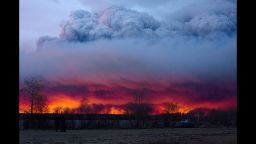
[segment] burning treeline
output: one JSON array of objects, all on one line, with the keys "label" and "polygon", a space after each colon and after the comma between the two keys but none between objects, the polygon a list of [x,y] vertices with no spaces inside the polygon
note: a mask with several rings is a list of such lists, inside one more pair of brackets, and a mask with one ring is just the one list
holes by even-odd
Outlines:
[{"label": "burning treeline", "polygon": [[188,106],[183,106],[175,102],[164,103],[160,104],[154,104],[139,102],[135,100],[134,102],[130,102],[122,105],[106,104],[97,104],[88,102],[86,99],[78,100],[72,100],[68,99],[64,100],[54,101],[50,103],[44,102],[40,99],[42,103],[34,101],[38,104],[33,106],[32,111],[31,109],[31,104],[27,103],[23,104],[20,105],[20,113],[58,113],[79,114],[133,114],[144,113],[148,115],[164,114],[177,113],[187,113],[191,110]]},{"label": "burning treeline", "polygon": [[[187,113],[192,110],[201,107],[211,109],[227,109],[236,107],[236,99],[233,95],[235,91],[229,85],[222,88],[214,86],[193,84],[183,84],[167,86],[161,83],[137,82],[123,82],[122,85],[118,84],[76,84],[78,85],[70,84],[64,84],[49,82],[45,82],[45,80],[36,77],[32,77],[27,79],[22,83],[20,93],[20,113],[65,113],[98,114],[130,114],[143,113],[151,115],[174,113]],[[215,98],[212,93],[217,96]]]},{"label": "burning treeline", "polygon": [[[26,79],[22,91],[27,93],[27,104],[25,107],[24,111],[20,111],[20,123],[23,128],[52,128],[51,122],[56,116],[61,115],[65,116],[68,121],[67,123],[69,128],[120,128],[124,127],[129,128],[140,128],[163,127],[173,127],[176,122],[182,120],[186,119],[197,123],[197,126],[208,126],[213,125],[236,126],[236,109],[224,110],[219,110],[203,108],[196,108],[192,109],[182,106],[178,103],[174,102],[167,102],[160,104],[154,104],[145,102],[143,99],[148,93],[143,85],[139,91],[134,92],[133,101],[122,105],[106,104],[96,104],[85,98],[80,100],[77,106],[69,107],[65,107],[60,103],[51,109],[49,109],[47,98],[42,92],[43,87],[41,80],[34,78]],[[77,121],[79,126],[75,126]]]}]

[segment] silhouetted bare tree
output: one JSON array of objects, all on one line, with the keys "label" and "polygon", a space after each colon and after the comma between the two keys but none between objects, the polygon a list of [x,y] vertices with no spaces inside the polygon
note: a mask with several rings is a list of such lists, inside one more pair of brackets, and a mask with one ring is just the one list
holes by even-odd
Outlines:
[{"label": "silhouetted bare tree", "polygon": [[64,109],[63,107],[63,112],[64,114],[68,114],[72,113],[72,109],[68,108],[70,107],[65,107]]},{"label": "silhouetted bare tree", "polygon": [[175,124],[171,122],[173,122],[173,114],[177,113],[179,108],[178,104],[174,102],[169,102],[171,103],[165,103],[164,106],[164,113],[166,114],[165,117],[165,126],[168,127],[171,125],[169,124]]},{"label": "silhouetted bare tree", "polygon": [[141,84],[140,85],[139,89],[136,89],[134,92],[134,101],[135,103],[141,105],[139,104],[143,103],[143,100],[145,97],[146,96],[149,94],[148,90],[146,88],[146,84],[148,83],[144,82]]},{"label": "silhouetted bare tree", "polygon": [[85,114],[89,113],[90,108],[87,102],[87,100],[88,99],[84,98],[80,101],[80,104],[78,108],[77,109],[78,113]]},{"label": "silhouetted bare tree", "polygon": [[135,103],[129,103],[124,106],[125,114],[132,115],[136,117],[137,121],[137,127],[139,127],[139,123],[141,123],[143,127],[144,126],[144,122],[146,118],[153,110],[153,106],[151,104],[147,103],[139,103],[141,104]]},{"label": "silhouetted bare tree", "polygon": [[129,103],[125,105],[124,108],[125,114],[130,115],[134,115],[136,112],[136,108],[134,107],[136,107],[134,103]]},{"label": "silhouetted bare tree", "polygon": [[35,113],[43,113],[48,112],[47,101],[47,97],[44,95],[40,95],[42,94],[38,95],[39,96],[35,97]]},{"label": "silhouetted bare tree", "polygon": [[145,103],[143,100],[144,99],[147,94],[148,96],[148,91],[145,86],[146,86],[146,83],[145,82],[141,84],[139,89],[135,89],[133,92],[134,100],[134,102],[129,103],[125,105],[124,109],[126,114],[133,115],[139,115],[148,114],[148,112],[151,108],[151,106],[150,105]]},{"label": "silhouetted bare tree", "polygon": [[134,100],[134,102],[129,103],[124,106],[124,109],[126,114],[135,116],[137,120],[137,126],[138,128],[141,122],[143,126],[144,124],[144,120],[146,116],[150,114],[153,110],[153,108],[151,104],[148,104],[143,101],[145,98],[149,93],[148,89],[146,87],[147,83],[146,82],[142,82],[144,83],[141,83],[139,89],[135,89],[133,92]]},{"label": "silhouetted bare tree", "polygon": [[48,111],[47,106],[47,99],[46,95],[43,95],[42,92],[43,87],[44,87],[42,79],[38,77],[31,77],[26,79],[25,78],[23,88],[21,90],[27,93],[28,98],[29,102],[29,110],[31,114],[36,113],[41,113],[46,112]]},{"label": "silhouetted bare tree", "polygon": [[53,110],[55,114],[60,114],[64,112],[64,108],[62,106],[58,106],[53,109]]},{"label": "silhouetted bare tree", "polygon": [[166,103],[164,104],[164,108],[165,114],[173,114],[178,112],[179,107],[177,103],[171,102],[170,103]]}]

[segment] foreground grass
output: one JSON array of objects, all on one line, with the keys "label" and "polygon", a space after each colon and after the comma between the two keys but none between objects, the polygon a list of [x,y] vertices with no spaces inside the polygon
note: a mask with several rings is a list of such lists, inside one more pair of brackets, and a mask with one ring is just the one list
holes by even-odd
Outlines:
[{"label": "foreground grass", "polygon": [[62,132],[34,130],[20,130],[20,144],[82,144],[237,144],[236,128],[172,128],[170,129],[132,129],[98,130],[69,130],[64,133]]}]

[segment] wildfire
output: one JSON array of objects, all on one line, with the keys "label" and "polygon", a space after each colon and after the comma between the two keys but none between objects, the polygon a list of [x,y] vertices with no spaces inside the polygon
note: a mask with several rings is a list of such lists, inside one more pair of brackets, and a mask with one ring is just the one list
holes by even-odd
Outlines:
[{"label": "wildfire", "polygon": [[[179,105],[178,108],[172,113],[180,113],[185,114],[192,110],[192,108],[186,105]],[[166,113],[166,109],[164,105],[160,105],[158,106],[157,106],[155,114],[157,114]]]},{"label": "wildfire", "polygon": [[187,106],[183,106],[182,108],[181,106],[178,110],[178,112],[185,114],[189,112],[190,110],[191,112],[191,108]]},{"label": "wildfire", "polygon": [[61,98],[55,99],[49,102],[48,106],[50,114],[52,112],[54,112],[55,108],[59,107],[73,109],[79,107],[80,103],[79,100],[73,99],[70,97],[64,96],[59,97]]},{"label": "wildfire", "polygon": [[114,107],[111,107],[111,109],[109,113],[110,114],[124,114],[126,112],[122,109],[118,109]]},{"label": "wildfire", "polygon": [[[88,98],[86,102],[87,105],[89,109],[89,113],[108,114],[123,114],[125,113],[125,109],[124,105],[128,103],[121,102],[117,103],[120,101],[117,100],[113,102],[108,100],[107,101],[95,99],[96,98]],[[50,113],[56,112],[56,108],[66,109],[67,108],[70,110],[76,110],[72,112],[77,112],[77,107],[78,109],[81,104],[81,100],[83,100],[79,98],[75,98],[71,96],[63,95],[53,95],[49,100],[47,105],[49,114]],[[225,102],[221,103],[205,103],[187,104],[179,102],[176,102],[178,106],[176,110],[171,113],[181,113],[185,114],[192,110],[196,108],[202,107],[207,108],[212,108],[221,107],[225,107],[222,105],[226,105],[230,104]],[[153,112],[150,112],[150,114],[161,114],[166,113],[166,103],[161,103],[158,102],[154,103],[150,103],[152,104]],[[19,110],[20,113],[24,113],[29,112],[29,108],[27,103],[24,101],[20,101]]]}]

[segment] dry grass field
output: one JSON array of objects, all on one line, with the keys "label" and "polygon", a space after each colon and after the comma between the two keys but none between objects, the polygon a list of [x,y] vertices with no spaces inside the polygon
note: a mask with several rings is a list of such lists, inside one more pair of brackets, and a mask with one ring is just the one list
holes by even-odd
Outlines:
[{"label": "dry grass field", "polygon": [[108,129],[104,130],[100,129],[90,130],[69,130],[66,132],[58,132],[47,130],[20,130],[20,144],[237,144],[237,130],[234,128],[172,128],[170,129]]}]

